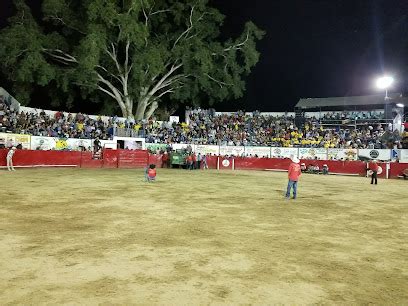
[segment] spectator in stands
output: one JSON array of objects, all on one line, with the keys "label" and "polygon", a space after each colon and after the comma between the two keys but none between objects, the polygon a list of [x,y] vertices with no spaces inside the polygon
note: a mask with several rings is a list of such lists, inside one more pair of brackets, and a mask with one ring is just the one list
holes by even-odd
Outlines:
[{"label": "spectator in stands", "polygon": [[94,140],[94,151],[95,153],[99,151],[101,148],[101,143],[98,137]]}]

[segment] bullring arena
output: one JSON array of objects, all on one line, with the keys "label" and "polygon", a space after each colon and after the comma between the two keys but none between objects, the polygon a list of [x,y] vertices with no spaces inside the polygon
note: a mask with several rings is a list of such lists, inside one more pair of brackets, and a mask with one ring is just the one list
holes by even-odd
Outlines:
[{"label": "bullring arena", "polygon": [[[158,180],[151,184],[143,182],[143,169],[102,169],[98,161],[89,161],[96,169],[74,168],[19,168],[14,172],[1,171],[0,269],[1,304],[160,304],[164,305],[211,304],[368,304],[408,304],[408,266],[406,261],[408,225],[407,186],[404,180],[380,179],[377,186],[370,185],[368,178],[361,176],[330,176],[303,174],[300,182],[297,200],[284,200],[287,177],[285,172],[239,170],[216,170],[216,161],[212,160],[209,170],[158,169]],[[67,154],[79,152],[51,152],[41,154]]]}]

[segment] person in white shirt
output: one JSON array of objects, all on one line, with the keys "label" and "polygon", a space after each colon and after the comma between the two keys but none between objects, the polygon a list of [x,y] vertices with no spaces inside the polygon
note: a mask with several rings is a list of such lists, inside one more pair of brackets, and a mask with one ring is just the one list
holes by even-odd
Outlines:
[{"label": "person in white shirt", "polygon": [[14,154],[16,150],[16,148],[14,147],[12,147],[7,154],[6,161],[7,159],[7,165],[8,171],[15,171],[14,167],[13,166],[13,161],[12,159]]}]

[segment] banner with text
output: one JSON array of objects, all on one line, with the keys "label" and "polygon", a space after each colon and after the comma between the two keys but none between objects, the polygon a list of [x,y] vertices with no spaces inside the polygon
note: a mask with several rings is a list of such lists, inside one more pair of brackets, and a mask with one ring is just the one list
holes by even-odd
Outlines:
[{"label": "banner with text", "polygon": [[90,151],[92,148],[92,139],[79,139],[71,138],[65,139],[53,137],[35,136],[31,136],[31,150],[59,150],[80,151],[85,150]]},{"label": "banner with text", "polygon": [[290,158],[294,156],[298,156],[298,149],[296,148],[292,148],[276,147],[272,147],[271,150],[271,157],[278,158]]},{"label": "banner with text", "polygon": [[245,152],[245,147],[243,146],[220,146],[220,155],[223,156],[227,156],[225,155],[232,156],[230,155],[237,156],[242,156]]},{"label": "banner with text", "polygon": [[215,145],[195,145],[194,148],[194,152],[199,153],[203,155],[211,154],[212,155],[219,155],[219,146]]},{"label": "banner with text", "polygon": [[328,149],[328,160],[357,160],[357,149],[343,149],[332,148]]},{"label": "banner with text", "polygon": [[2,144],[7,148],[9,147],[21,145],[23,149],[30,149],[31,136],[29,135],[22,134],[18,134],[0,133],[0,144]]},{"label": "banner with text", "polygon": [[269,147],[245,147],[245,155],[248,156],[248,155],[253,156],[264,157],[268,157],[268,159],[271,155],[271,148]]},{"label": "banner with text", "polygon": [[323,160],[327,159],[327,149],[325,148],[299,148],[299,158],[302,159],[316,159]]}]

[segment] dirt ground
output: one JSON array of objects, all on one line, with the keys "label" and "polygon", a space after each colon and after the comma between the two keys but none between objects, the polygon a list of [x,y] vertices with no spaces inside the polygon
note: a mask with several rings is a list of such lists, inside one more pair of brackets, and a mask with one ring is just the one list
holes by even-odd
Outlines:
[{"label": "dirt ground", "polygon": [[371,186],[367,178],[304,175],[299,184],[299,199],[286,201],[283,197],[287,174],[258,171],[215,172],[158,169],[158,181],[151,184],[143,182],[142,170],[25,169],[10,173],[0,170],[0,304],[133,304],[148,305],[287,304],[408,304],[408,182],[400,180],[380,180],[378,186]]}]

